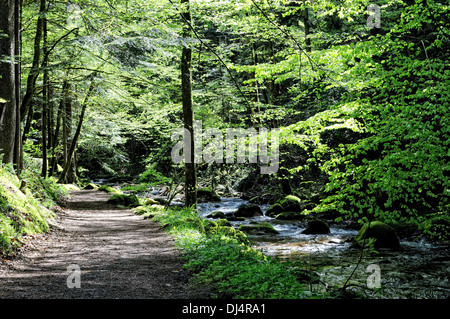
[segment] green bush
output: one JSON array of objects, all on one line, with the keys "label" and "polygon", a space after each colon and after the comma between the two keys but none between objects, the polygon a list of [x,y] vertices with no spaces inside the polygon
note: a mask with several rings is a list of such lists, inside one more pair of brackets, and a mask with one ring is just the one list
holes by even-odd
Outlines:
[{"label": "green bush", "polygon": [[151,166],[149,166],[139,177],[139,182],[141,183],[145,183],[151,185],[166,184],[170,184],[171,180],[171,179],[164,176],[156,170]]},{"label": "green bush", "polygon": [[[194,273],[194,282],[211,285],[217,293],[217,297],[247,298],[258,299],[281,298],[285,299],[294,298],[303,298],[308,287],[305,283],[298,279],[298,270],[302,265],[283,262],[265,255],[249,246],[246,235],[232,227],[218,226],[216,222],[202,221],[194,210],[184,208],[180,210],[153,210],[154,220],[161,223],[168,232],[175,236],[177,245],[183,249],[183,256],[186,261],[185,267]],[[307,298],[320,298],[325,296],[320,294],[309,293]]]}]

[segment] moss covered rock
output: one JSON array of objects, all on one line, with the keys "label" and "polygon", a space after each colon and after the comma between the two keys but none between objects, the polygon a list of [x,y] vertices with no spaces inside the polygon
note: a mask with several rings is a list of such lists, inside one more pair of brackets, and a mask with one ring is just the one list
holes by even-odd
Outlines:
[{"label": "moss covered rock", "polygon": [[278,203],[274,203],[276,204],[271,205],[267,211],[266,212],[266,216],[273,217],[274,217],[280,214],[281,213],[285,212],[284,208]]},{"label": "moss covered rock", "polygon": [[268,223],[265,222],[261,223],[256,223],[244,224],[239,226],[239,230],[245,233],[250,234],[256,235],[259,234],[268,234],[266,233],[274,234],[278,234],[279,232],[271,225]]},{"label": "moss covered rock", "polygon": [[292,195],[288,195],[279,201],[279,204],[283,207],[285,211],[300,211],[301,209],[301,199],[296,196]]},{"label": "moss covered rock", "polygon": [[250,204],[249,205],[245,204],[241,204],[238,209],[234,212],[234,216],[237,217],[249,217],[262,216],[263,214],[262,210],[261,209],[258,205],[254,205]]},{"label": "moss covered rock", "polygon": [[218,226],[232,226],[230,222],[231,221],[229,221],[226,219],[218,219],[216,222]]},{"label": "moss covered rock", "polygon": [[145,205],[149,206],[153,205],[157,204],[156,205],[160,204],[159,202],[151,198],[146,198],[142,200],[143,205]]},{"label": "moss covered rock", "polygon": [[108,203],[116,205],[120,205],[128,207],[136,207],[140,206],[140,202],[138,197],[136,195],[116,194],[115,194],[107,201]]},{"label": "moss covered rock", "polygon": [[303,234],[326,234],[330,233],[330,229],[328,224],[326,221],[319,219],[312,219],[308,224],[306,228],[302,233]]},{"label": "moss covered rock", "polygon": [[241,242],[248,244],[249,242],[247,235],[243,232],[232,227],[228,226],[218,226],[216,227],[211,229],[210,232],[211,234],[220,235],[218,236],[225,235],[223,236],[233,237],[237,239]]},{"label": "moss covered rock", "polygon": [[142,215],[149,212],[149,211],[146,207],[142,206],[138,206],[134,208],[133,207],[133,211],[138,215]]},{"label": "moss covered rock", "polygon": [[110,186],[106,185],[103,185],[98,188],[99,191],[103,191],[114,194],[121,194],[123,193],[119,190]]},{"label": "moss covered rock", "polygon": [[220,219],[226,218],[226,217],[225,213],[218,211],[212,213],[208,215],[207,214],[207,218],[211,218],[215,219],[222,218]]},{"label": "moss covered rock", "polygon": [[85,190],[89,190],[98,189],[99,187],[98,185],[91,183],[87,184],[83,189]]},{"label": "moss covered rock", "polygon": [[301,220],[306,218],[306,215],[305,215],[300,212],[293,212],[287,211],[289,212],[283,212],[275,216],[275,219],[284,220]]},{"label": "moss covered rock", "polygon": [[363,247],[365,241],[366,245],[370,242],[369,238],[374,240],[374,248],[389,248],[396,249],[400,248],[400,244],[397,235],[392,227],[382,222],[378,221],[372,221],[369,227],[367,227],[367,224],[363,225],[358,233],[355,238],[352,247]]},{"label": "moss covered rock", "polygon": [[219,201],[221,200],[219,195],[213,190],[209,188],[205,187],[207,188],[201,188],[197,190],[197,201],[200,202],[214,202]]},{"label": "moss covered rock", "polygon": [[219,225],[214,221],[213,221],[205,219],[204,221],[203,219],[203,226],[204,228],[206,233],[212,232],[211,231],[211,229],[215,228]]},{"label": "moss covered rock", "polygon": [[267,210],[266,215],[270,217],[274,217],[284,212],[301,212],[302,210],[302,204],[300,199],[296,196],[292,195],[288,195],[281,199],[280,199],[276,202]]}]

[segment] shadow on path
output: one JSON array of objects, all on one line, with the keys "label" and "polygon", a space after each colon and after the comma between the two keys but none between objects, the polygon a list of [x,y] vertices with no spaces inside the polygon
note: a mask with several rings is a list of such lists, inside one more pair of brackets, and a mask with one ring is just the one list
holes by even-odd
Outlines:
[{"label": "shadow on path", "polygon": [[[41,298],[48,299],[79,298],[126,299],[130,298],[186,299],[209,298],[208,289],[194,289],[188,285],[189,272],[183,269],[183,263],[179,257],[179,253],[172,238],[160,230],[160,225],[136,215],[131,210],[119,209],[105,202],[112,195],[96,190],[72,191],[66,213],[55,230],[44,240],[39,241],[32,249],[25,251],[22,256],[0,266],[0,298],[24,298],[28,299]],[[68,272],[69,265],[77,265],[80,270],[80,288],[69,288],[66,282],[73,282],[73,271]]]}]

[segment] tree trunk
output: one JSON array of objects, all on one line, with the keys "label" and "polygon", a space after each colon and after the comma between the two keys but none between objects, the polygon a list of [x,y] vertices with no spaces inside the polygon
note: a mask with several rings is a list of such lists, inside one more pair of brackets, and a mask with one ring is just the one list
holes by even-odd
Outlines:
[{"label": "tree trunk", "polygon": [[0,56],[4,56],[0,62],[0,118],[2,118],[2,123],[0,123],[0,153],[2,153],[4,163],[14,163],[16,135],[17,104],[16,75],[15,56],[17,52],[16,47],[16,19],[15,15],[16,11],[17,2],[13,0],[2,0],[0,3],[0,10],[1,14],[0,21],[0,30],[8,36],[6,37],[0,37]]},{"label": "tree trunk", "polygon": [[63,82],[62,91],[62,96],[58,110],[56,122],[56,126],[54,132],[52,140],[52,146],[51,144],[53,155],[51,162],[50,172],[49,175],[52,176],[54,171],[56,170],[57,162],[57,160],[59,156],[59,151],[57,151],[59,133],[60,131],[62,118],[64,110],[65,104],[65,102],[68,97],[68,90],[69,86],[67,80]]},{"label": "tree trunk", "polygon": [[[41,0],[39,13],[34,44],[34,54],[31,69],[27,79],[27,86],[24,98],[22,102],[21,109],[21,119],[24,121],[28,114],[28,117],[32,116],[30,110],[31,106],[31,102],[34,92],[35,85],[37,78],[39,74],[40,50],[40,44],[42,39],[43,23],[45,14],[46,6],[46,0]],[[23,140],[25,140],[27,134],[28,134],[30,126],[28,123],[32,121],[27,118],[27,125],[25,126],[23,134]]]},{"label": "tree trunk", "polygon": [[310,32],[309,13],[309,9],[306,7],[303,11],[303,16],[304,30],[305,38],[306,50],[307,52],[311,52],[311,39],[309,38]]},{"label": "tree trunk", "polygon": [[[184,123],[184,127],[190,132],[191,138],[190,148],[191,150],[190,155],[191,153],[190,159],[187,160],[185,164],[185,207],[197,207],[197,187],[196,166],[194,160],[195,156],[194,147],[194,118],[193,109],[192,86],[192,75],[191,71],[192,63],[192,50],[189,46],[189,44],[184,44],[182,51],[181,69],[182,89],[182,98]],[[192,37],[191,36],[190,25],[192,25],[192,18],[189,6],[189,0],[181,0],[182,5],[186,6],[181,14],[184,21],[183,32],[183,36],[186,40]]]},{"label": "tree trunk", "polygon": [[71,163],[65,177],[64,175],[65,182],[70,183],[75,182],[76,176],[73,165],[72,161],[69,154],[70,153],[70,149],[72,133],[73,114],[72,109],[72,98],[69,92],[71,91],[71,85],[69,82],[68,87],[68,92],[64,103],[63,122],[63,146],[64,162],[64,166],[69,162]]},{"label": "tree trunk", "polygon": [[[274,105],[278,103],[279,90],[279,86],[278,82],[277,84],[275,79],[270,79],[269,82],[269,104]],[[274,43],[271,40],[269,43],[269,48],[271,55],[271,63],[276,64]]]},{"label": "tree trunk", "polygon": [[17,174],[19,177],[23,168],[23,155],[21,133],[21,119],[20,115],[21,89],[21,62],[22,50],[21,43],[22,15],[22,0],[16,1],[15,12],[15,53],[16,57],[18,57],[17,62],[15,65],[16,87],[16,122],[15,141],[14,158],[14,162],[17,172]]},{"label": "tree trunk", "polygon": [[74,181],[69,181],[68,176],[69,171],[73,165],[72,159],[74,155],[75,150],[78,139],[81,132],[82,124],[84,119],[85,113],[87,107],[88,101],[91,95],[95,85],[94,80],[92,81],[87,94],[85,98],[76,131],[73,138],[68,150],[67,159],[64,166],[63,171],[58,181],[59,183],[72,182]]},{"label": "tree trunk", "polygon": [[47,119],[47,114],[49,102],[49,95],[48,91],[49,87],[49,73],[47,68],[48,64],[47,49],[47,20],[48,19],[44,18],[43,23],[43,46],[44,60],[43,64],[44,68],[43,83],[43,92],[42,115],[42,159],[43,163],[42,168],[42,175],[44,178],[47,177],[48,166],[47,159],[48,161],[47,150],[47,128],[48,124]]}]

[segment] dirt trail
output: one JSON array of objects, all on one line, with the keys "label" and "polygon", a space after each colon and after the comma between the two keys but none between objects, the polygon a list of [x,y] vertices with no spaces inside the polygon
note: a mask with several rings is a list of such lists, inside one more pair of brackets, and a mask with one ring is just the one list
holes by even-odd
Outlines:
[{"label": "dirt trail", "polygon": [[[185,299],[208,298],[208,290],[195,290],[188,287],[189,273],[182,268],[182,262],[179,258],[179,252],[174,245],[173,239],[163,232],[158,224],[136,215],[130,210],[122,210],[106,203],[111,194],[93,190],[72,192],[67,211],[50,234],[36,240],[17,258],[0,264],[0,299],[11,298],[59,298],[116,298],[125,299],[132,298]],[[80,288],[69,288],[67,284],[69,276],[77,273],[67,271],[69,265],[77,265],[80,269]],[[72,276],[68,282],[76,283]]]}]

